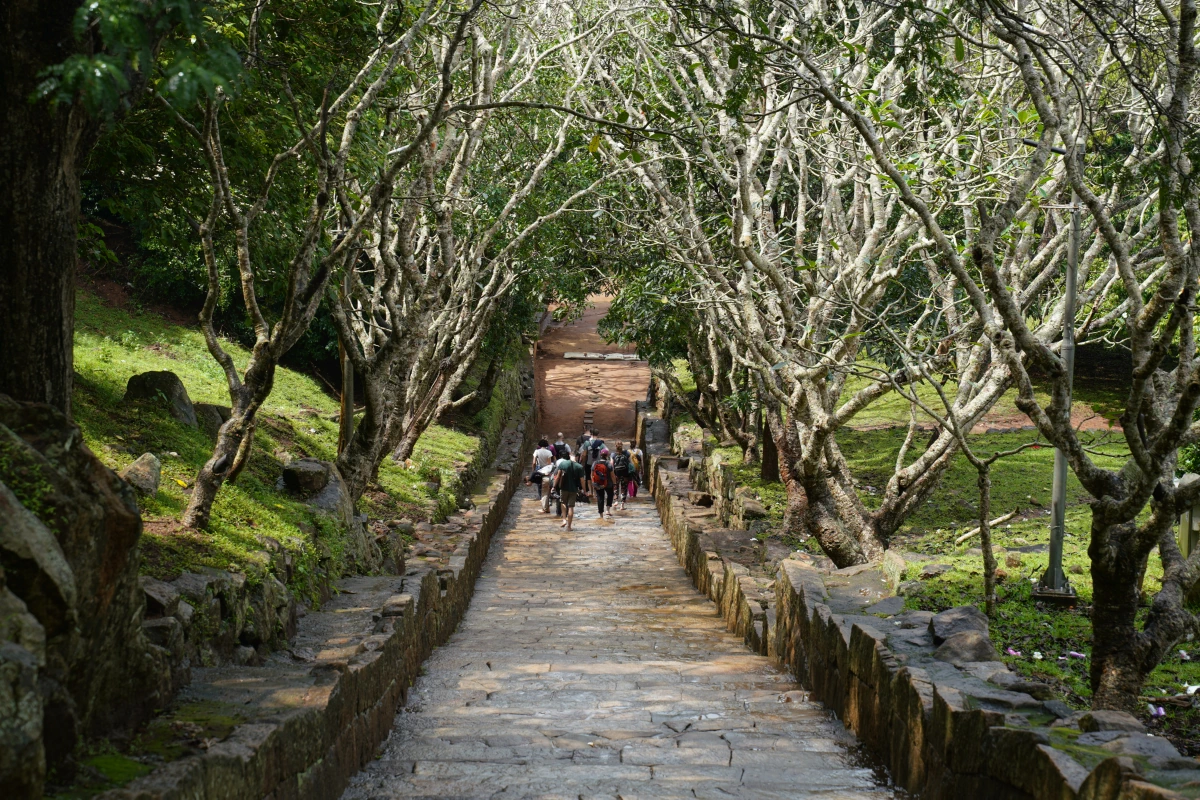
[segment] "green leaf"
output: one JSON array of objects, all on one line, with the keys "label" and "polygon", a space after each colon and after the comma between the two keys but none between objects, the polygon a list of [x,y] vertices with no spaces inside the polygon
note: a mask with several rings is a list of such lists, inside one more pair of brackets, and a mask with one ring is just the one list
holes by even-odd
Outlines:
[{"label": "green leaf", "polygon": [[965,60],[965,44],[961,37],[955,37],[954,52],[957,61],[961,62]]},{"label": "green leaf", "polygon": [[739,65],[739,53],[735,51],[731,53],[731,54],[728,60],[728,65],[730,69],[736,70]]},{"label": "green leaf", "polygon": [[629,116],[628,112],[622,109],[617,116],[617,122],[620,124],[624,124],[628,120]]},{"label": "green leaf", "polygon": [[589,153],[594,154],[598,153],[601,145],[601,138],[600,134],[595,134],[590,141],[588,147]]}]

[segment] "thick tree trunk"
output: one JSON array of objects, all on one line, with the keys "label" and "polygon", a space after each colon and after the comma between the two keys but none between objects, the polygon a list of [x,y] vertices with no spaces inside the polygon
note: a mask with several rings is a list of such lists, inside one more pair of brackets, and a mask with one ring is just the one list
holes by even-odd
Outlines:
[{"label": "thick tree trunk", "polygon": [[[1144,636],[1136,627],[1136,617],[1140,600],[1139,577],[1145,560],[1123,553],[1091,553],[1091,573],[1093,580],[1093,598],[1092,615],[1093,645],[1090,668],[1090,681],[1093,692],[1092,708],[1134,711],[1139,707],[1138,697],[1145,677]],[[1113,541],[1111,529],[1103,521],[1093,518],[1092,525],[1104,527],[1101,531],[1092,530],[1093,541]],[[1134,537],[1133,522],[1123,524],[1131,529],[1116,534],[1120,541],[1129,542]]]},{"label": "thick tree trunk", "polygon": [[76,46],[71,24],[79,2],[39,2],[35,0],[7,0],[0,8],[4,46],[0,52],[0,256],[0,391],[19,400],[45,402],[69,414],[72,385],[74,278],[76,262],[80,164],[94,140],[95,127],[78,103],[52,106],[46,101],[31,102],[43,70],[66,59]]},{"label": "thick tree trunk", "polygon": [[773,437],[764,424],[761,437],[762,447],[762,458],[760,470],[760,477],[767,482],[776,482],[780,481],[779,458],[778,451]]},{"label": "thick tree trunk", "polygon": [[364,411],[349,440],[337,459],[337,466],[352,498],[357,501],[374,477],[386,451],[386,430],[388,398],[392,393],[372,382],[372,375],[367,373],[364,377]]}]

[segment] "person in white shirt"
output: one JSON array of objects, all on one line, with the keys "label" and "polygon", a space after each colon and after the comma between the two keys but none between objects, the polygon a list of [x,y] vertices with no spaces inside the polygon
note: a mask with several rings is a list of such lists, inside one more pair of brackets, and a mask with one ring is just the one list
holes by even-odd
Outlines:
[{"label": "person in white shirt", "polygon": [[550,489],[551,485],[549,481],[555,461],[554,455],[549,446],[549,442],[544,438],[538,442],[538,447],[534,452],[532,462],[532,471],[529,482],[535,482],[538,487],[538,494],[542,513],[549,513]]}]

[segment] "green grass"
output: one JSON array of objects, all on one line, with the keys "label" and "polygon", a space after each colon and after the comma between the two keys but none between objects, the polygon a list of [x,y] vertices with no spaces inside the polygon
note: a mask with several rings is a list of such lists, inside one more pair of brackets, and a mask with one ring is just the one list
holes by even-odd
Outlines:
[{"label": "green grass", "polygon": [[[1046,567],[1046,553],[1017,553],[1013,548],[1048,542],[1053,448],[1043,445],[1000,460],[992,469],[992,517],[1020,508],[1022,515],[992,532],[1002,576],[996,618],[991,621],[991,635],[1005,662],[1020,673],[1053,684],[1061,698],[1077,708],[1086,708],[1090,700],[1089,673],[1092,587],[1087,549],[1090,520],[1087,495],[1072,473],[1068,479],[1067,537],[1064,544],[1064,567],[1080,598],[1076,610],[1040,608],[1031,599],[1031,589]],[[967,603],[983,608],[982,563],[977,536],[958,546],[954,539],[978,525],[978,491],[976,470],[959,454],[927,502],[907,520],[892,542],[892,548],[927,555],[930,561],[909,564],[905,578],[916,580],[924,563],[949,564],[953,570],[927,582],[906,600],[908,607],[937,611]],[[853,423],[876,430],[840,430],[837,440],[847,457],[865,503],[874,507],[894,468],[908,418],[907,403],[892,395],[873,405]],[[1182,641],[1148,678],[1143,692],[1146,698],[1177,695],[1200,683],[1200,641]],[[758,464],[742,465],[740,448],[718,448],[716,452],[731,466],[738,483],[753,488],[776,526],[782,521],[786,498],[781,484],[761,481]],[[1186,755],[1200,754],[1200,710],[1163,704],[1167,717],[1151,721],[1146,709],[1141,716],[1151,729],[1166,734]],[[1077,382],[1075,396],[1110,422],[1118,420],[1123,404],[1123,390],[1118,382],[1084,375]],[[1108,468],[1118,468],[1127,453],[1121,434],[1084,434],[1092,443],[1098,465]],[[1036,431],[971,436],[971,445],[981,456],[1036,441]],[[1152,555],[1143,586],[1147,599],[1160,589],[1161,565]],[[673,429],[698,437],[700,428],[686,414],[673,421]],[[1010,392],[995,409],[999,414],[1017,413]],[[819,553],[814,540],[785,544]],[[912,456],[922,447],[925,437],[918,437]]]},{"label": "green grass", "polygon": [[[140,501],[147,525],[142,545],[145,573],[168,579],[202,565],[244,572],[255,581],[267,566],[264,537],[275,539],[294,554],[298,572],[293,588],[310,597],[318,570],[340,572],[340,536],[336,528],[315,517],[308,506],[274,489],[284,462],[307,455],[331,461],[336,456],[337,403],[314,378],[283,367],[277,371],[273,392],[260,413],[253,454],[245,471],[234,484],[226,484],[217,497],[209,530],[202,533],[179,530],[176,523],[188,500],[185,490],[213,450],[207,434],[179,424],[154,402],[129,404],[122,401],[128,377],[149,370],[170,370],[179,375],[193,401],[230,405],[224,377],[197,330],[168,323],[156,314],[113,308],[85,291],[77,294],[74,414],[88,445],[110,468],[121,469],[143,452],[154,452],[162,461],[163,473],[158,497]],[[387,460],[380,469],[379,486],[363,504],[372,516],[426,519],[447,504],[444,497],[431,495],[425,485],[431,471],[453,474],[459,464],[469,462],[479,447],[483,433],[432,426],[420,440],[413,457],[414,470]],[[224,344],[240,368],[246,363],[247,351],[228,341]]]}]

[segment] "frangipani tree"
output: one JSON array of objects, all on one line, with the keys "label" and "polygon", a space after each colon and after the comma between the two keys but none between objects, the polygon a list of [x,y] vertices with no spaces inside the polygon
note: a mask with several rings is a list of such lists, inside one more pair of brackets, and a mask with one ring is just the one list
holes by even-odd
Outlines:
[{"label": "frangipani tree", "polygon": [[[1196,137],[1196,2],[1148,7],[1127,3],[1024,3],[1020,9],[988,0],[970,4],[891,9],[891,45],[909,54],[896,71],[917,82],[935,75],[952,94],[926,93],[912,106],[898,96],[865,93],[845,80],[846,66],[829,55],[839,40],[851,43],[862,17],[832,24],[831,11],[817,4],[769,4],[753,10],[711,6],[698,12],[732,41],[769,51],[769,60],[822,99],[856,131],[872,160],[931,242],[940,273],[951,276],[978,322],[977,339],[988,342],[1020,391],[1018,405],[1058,449],[1091,497],[1090,546],[1093,585],[1091,681],[1094,707],[1133,709],[1145,677],[1172,645],[1197,624],[1182,602],[1200,569],[1200,553],[1184,559],[1173,538],[1176,515],[1200,498],[1200,482],[1174,483],[1177,448],[1200,440],[1200,427],[1193,420],[1200,397],[1200,370],[1195,357],[1194,308],[1200,263],[1191,245],[1200,226],[1200,189],[1191,178]],[[1011,257],[1031,252],[1025,241],[1051,239],[1064,227],[1056,216],[1069,188],[1087,209],[1075,335],[1121,342],[1132,353],[1128,395],[1121,421],[1130,456],[1118,470],[1100,467],[1071,422],[1070,382],[1057,329],[1065,303],[1057,256],[1042,260]],[[963,145],[1016,165],[1018,181],[963,186],[960,216],[947,215],[936,199],[963,174]],[[963,120],[972,106],[994,110],[974,124],[959,124],[957,159],[935,158],[892,130],[926,131],[932,120]],[[1144,625],[1136,623],[1142,574],[1155,548],[1163,564],[1163,580]],[[851,59],[872,62],[877,51],[869,49]],[[989,140],[990,132],[1007,127],[1010,135]],[[1009,76],[1007,89],[996,92],[1000,75]],[[1039,383],[1050,399],[1043,402],[1035,391]],[[1098,154],[1085,163],[1083,150]]]},{"label": "frangipani tree", "polygon": [[[929,437],[917,435],[928,416],[915,412],[891,477],[873,509],[860,497],[849,464],[837,446],[837,432],[864,409],[900,388],[936,377],[950,386],[954,418],[969,431],[1011,385],[1012,364],[982,332],[996,311],[989,303],[972,304],[960,275],[946,268],[941,245],[878,167],[872,146],[837,104],[797,76],[797,66],[781,55],[781,44],[801,36],[801,24],[782,3],[759,17],[735,4],[708,9],[663,7],[656,16],[633,12],[622,18],[622,46],[631,53],[604,73],[604,89],[591,96],[592,110],[644,122],[670,120],[677,135],[664,141],[608,135],[603,155],[635,164],[646,239],[692,273],[697,323],[712,332],[737,369],[748,369],[765,410],[789,498],[785,525],[791,533],[815,536],[839,566],[880,558],[897,527],[927,498],[959,448],[955,433],[941,426]],[[844,92],[869,104],[882,146],[904,154],[903,171],[931,181],[923,190],[928,211],[953,231],[956,252],[979,247],[991,252],[1015,287],[1019,312],[1039,319],[1038,330],[1050,340],[1061,327],[1062,299],[1046,289],[1055,285],[1067,239],[1062,214],[1031,200],[998,217],[977,198],[1002,206],[1010,196],[1054,197],[1062,192],[1067,173],[1049,162],[1049,143],[1036,148],[1030,164],[1021,119],[999,111],[1023,90],[1019,71],[998,54],[987,53],[972,74],[974,100],[944,109],[917,101],[923,92],[946,92],[939,74],[912,68],[916,30],[886,5],[870,5],[839,21],[839,39],[827,33],[814,49]],[[775,39],[714,35],[747,19],[766,26]],[[1084,275],[1084,296],[1100,299],[1112,286],[1111,275]]]}]

